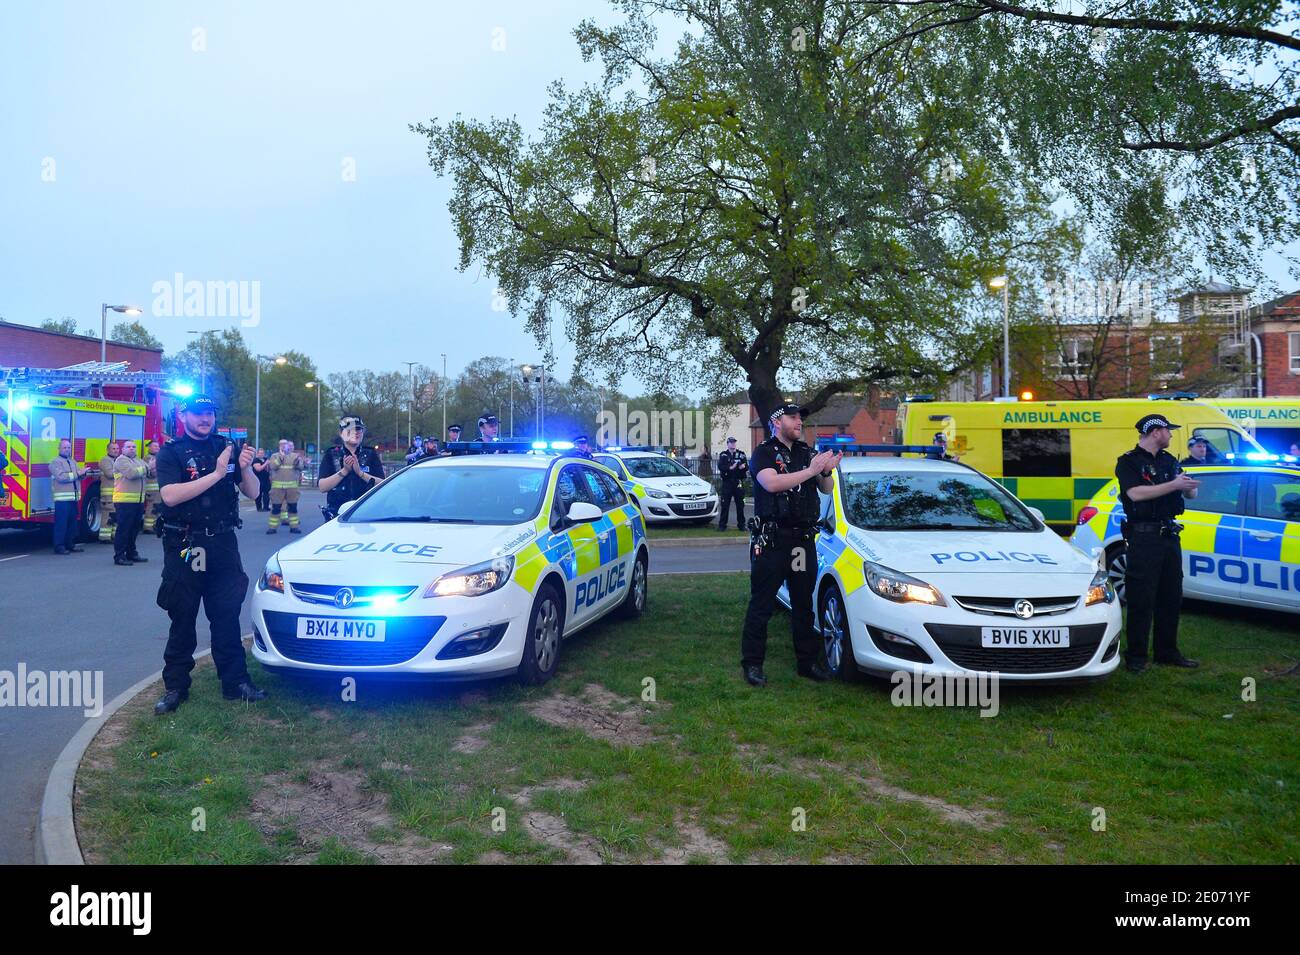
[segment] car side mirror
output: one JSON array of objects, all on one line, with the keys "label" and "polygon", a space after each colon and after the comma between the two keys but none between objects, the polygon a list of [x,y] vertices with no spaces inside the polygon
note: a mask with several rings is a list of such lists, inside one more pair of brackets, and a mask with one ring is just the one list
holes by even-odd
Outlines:
[{"label": "car side mirror", "polygon": [[338,509],[337,516],[340,518],[344,517],[349,511],[355,507],[357,502],[355,499],[344,502]]},{"label": "car side mirror", "polygon": [[1042,523],[1046,523],[1044,514],[1040,509],[1031,506],[1027,506],[1027,510]]},{"label": "car side mirror", "polygon": [[603,516],[603,512],[596,505],[586,502],[578,501],[571,505],[566,516],[569,523],[573,524],[589,522],[598,520]]}]

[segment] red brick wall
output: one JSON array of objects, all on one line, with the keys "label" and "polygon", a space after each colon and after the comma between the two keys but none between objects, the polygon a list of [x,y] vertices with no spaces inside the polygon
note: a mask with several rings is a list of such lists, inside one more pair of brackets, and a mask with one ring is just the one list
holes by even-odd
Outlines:
[{"label": "red brick wall", "polygon": [[[1268,396],[1300,396],[1300,375],[1289,372],[1289,348],[1287,331],[1272,331],[1259,333],[1263,356],[1264,393]],[[1290,330],[1300,332],[1300,325]]]},{"label": "red brick wall", "polygon": [[[56,368],[88,361],[98,361],[100,357],[100,340],[78,335],[70,336],[21,325],[0,323],[0,367],[31,367]],[[106,357],[109,362],[124,361],[130,362],[128,370],[161,372],[162,352],[108,341]]]}]

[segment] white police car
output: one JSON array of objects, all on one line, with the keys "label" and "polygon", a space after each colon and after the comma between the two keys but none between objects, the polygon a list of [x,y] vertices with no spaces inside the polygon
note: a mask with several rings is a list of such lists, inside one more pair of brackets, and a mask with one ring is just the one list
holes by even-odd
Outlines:
[{"label": "white police car", "polygon": [[487,454],[460,454],[416,463],[375,487],[328,524],[278,551],[268,562],[257,585],[252,608],[255,658],[270,669],[359,674],[404,674],[446,679],[474,679],[516,675],[525,683],[542,683],[555,673],[564,638],[611,613],[634,618],[647,606],[648,554],[642,517],[611,472],[584,459],[527,452],[529,445],[499,443]]},{"label": "white police car", "polygon": [[[1300,462],[1289,456],[1253,453],[1219,465],[1185,468],[1187,474],[1201,483],[1196,498],[1187,500],[1185,513],[1177,520],[1184,526],[1180,536],[1183,558],[1183,591],[1186,596],[1223,603],[1300,613]],[[1080,512],[1072,542],[1084,552],[1104,560],[1114,587],[1123,600],[1126,551],[1119,527],[1124,515],[1117,481],[1111,480]]]},{"label": "white police car", "polygon": [[695,476],[681,464],[664,454],[647,448],[619,448],[605,449],[595,454],[595,459],[619,475],[624,488],[638,506],[649,523],[692,521],[703,523],[716,519],[718,514],[718,496],[709,482]]},{"label": "white police car", "polygon": [[[882,676],[901,670],[960,675],[996,671],[1004,682],[1061,682],[1102,678],[1118,667],[1121,610],[1103,569],[1047,527],[1040,517],[1001,486],[967,465],[931,458],[845,456],[836,471],[832,493],[822,496],[823,518],[816,538],[817,566],[814,607],[829,671],[849,680],[861,672]],[[847,446],[845,452],[899,450],[891,446]],[[784,586],[778,599],[790,606]],[[907,450],[934,454],[933,447]]]}]

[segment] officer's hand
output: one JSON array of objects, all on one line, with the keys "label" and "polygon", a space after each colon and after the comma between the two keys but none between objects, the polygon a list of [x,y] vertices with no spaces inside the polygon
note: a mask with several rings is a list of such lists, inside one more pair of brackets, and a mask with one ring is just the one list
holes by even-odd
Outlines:
[{"label": "officer's hand", "polygon": [[1200,481],[1196,480],[1185,473],[1179,473],[1172,481],[1173,485],[1180,491],[1196,490],[1200,485]]},{"label": "officer's hand", "polygon": [[249,446],[245,445],[240,453],[239,460],[239,469],[242,471],[248,469],[255,455],[254,450]]},{"label": "officer's hand", "polygon": [[231,459],[234,445],[228,443],[219,454],[216,463],[216,471],[223,473],[226,471]]},{"label": "officer's hand", "polygon": [[837,463],[836,456],[832,451],[822,451],[815,455],[810,464],[809,469],[816,475],[821,475],[830,467]]}]

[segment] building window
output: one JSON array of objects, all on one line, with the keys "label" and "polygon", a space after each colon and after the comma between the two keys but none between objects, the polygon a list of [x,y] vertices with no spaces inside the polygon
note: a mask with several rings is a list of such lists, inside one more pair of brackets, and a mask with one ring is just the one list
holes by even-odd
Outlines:
[{"label": "building window", "polygon": [[1003,477],[1068,477],[1072,476],[1070,432],[1066,429],[1005,429],[1003,433]]},{"label": "building window", "polygon": [[1292,373],[1300,373],[1300,332],[1294,332],[1288,334],[1289,344],[1289,368]]},{"label": "building window", "polygon": [[1073,378],[1086,375],[1093,363],[1093,342],[1089,339],[1065,339],[1059,342],[1055,364],[1052,369],[1055,377],[1068,377]]},{"label": "building window", "polygon": [[1164,377],[1180,377],[1183,373],[1182,348],[1182,341],[1180,337],[1174,336],[1153,336],[1150,341],[1150,356],[1152,373],[1157,376]]}]

